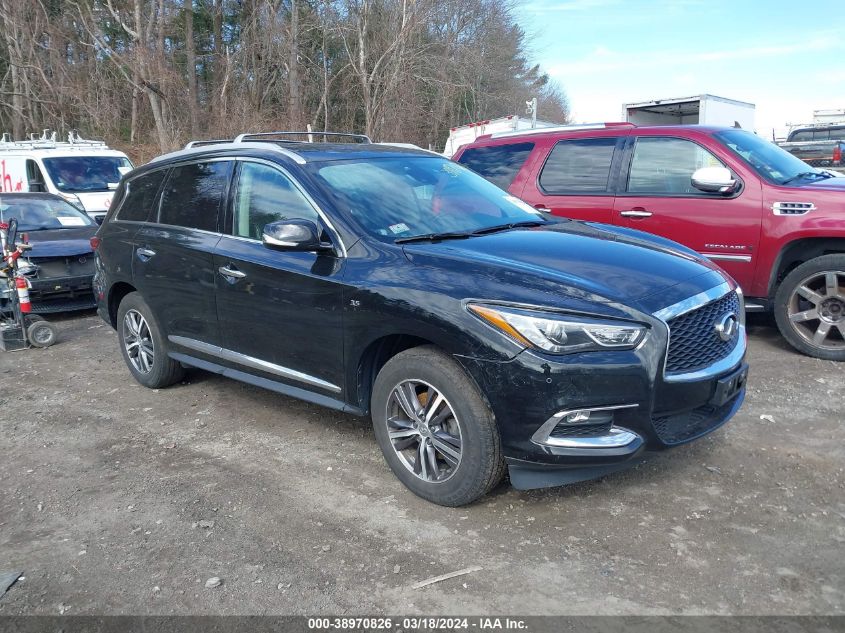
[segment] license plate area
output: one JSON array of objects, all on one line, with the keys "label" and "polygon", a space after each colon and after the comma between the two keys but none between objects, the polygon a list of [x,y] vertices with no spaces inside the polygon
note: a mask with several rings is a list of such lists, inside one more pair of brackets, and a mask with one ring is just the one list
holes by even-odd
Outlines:
[{"label": "license plate area", "polygon": [[714,393],[709,403],[715,406],[721,406],[735,398],[746,385],[748,374],[748,365],[744,365],[729,375],[717,380]]}]

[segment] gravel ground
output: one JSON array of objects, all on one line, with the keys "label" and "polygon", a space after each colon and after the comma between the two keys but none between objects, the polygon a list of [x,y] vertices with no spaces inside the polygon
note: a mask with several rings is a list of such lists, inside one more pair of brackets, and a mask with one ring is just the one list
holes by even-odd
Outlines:
[{"label": "gravel ground", "polygon": [[[755,319],[750,328],[750,384],[747,402],[734,420],[705,439],[653,458],[635,469],[581,485],[524,493],[503,485],[470,508],[448,509],[426,503],[405,490],[384,464],[368,422],[199,371],[190,372],[184,384],[160,391],[149,391],[133,382],[118,352],[115,333],[93,314],[57,319],[61,341],[52,348],[0,355],[0,571],[23,570],[24,576],[0,600],[0,614],[370,614],[374,613],[657,614],[845,614],[845,445],[841,420],[845,411],[845,366],[792,353],[767,319]],[[482,570],[417,589],[411,587],[420,580],[476,565]]]}]

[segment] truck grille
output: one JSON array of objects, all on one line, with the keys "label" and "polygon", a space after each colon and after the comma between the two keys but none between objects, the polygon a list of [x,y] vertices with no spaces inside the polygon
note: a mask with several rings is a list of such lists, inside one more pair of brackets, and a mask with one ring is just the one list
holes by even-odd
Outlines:
[{"label": "truck grille", "polygon": [[732,292],[697,309],[667,321],[670,333],[670,339],[665,370],[667,374],[686,373],[703,369],[728,356],[734,349],[738,342],[738,329],[728,341],[721,340],[715,326],[727,313],[733,313],[739,320],[741,306],[736,292]]}]

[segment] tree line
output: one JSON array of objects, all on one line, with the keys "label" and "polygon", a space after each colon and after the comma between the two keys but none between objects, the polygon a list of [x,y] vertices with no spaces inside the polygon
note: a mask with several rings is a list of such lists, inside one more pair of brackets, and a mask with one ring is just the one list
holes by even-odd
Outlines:
[{"label": "tree line", "polygon": [[515,6],[507,0],[0,0],[0,125],[17,139],[44,128],[81,131],[82,135],[105,139],[111,144],[150,153],[172,150],[189,139],[228,138],[245,131],[304,129],[363,132],[375,140],[410,142],[441,150],[451,127],[486,118],[523,112],[526,100],[537,95],[542,118],[565,123],[569,109],[564,92],[526,57],[527,37],[514,18]]}]

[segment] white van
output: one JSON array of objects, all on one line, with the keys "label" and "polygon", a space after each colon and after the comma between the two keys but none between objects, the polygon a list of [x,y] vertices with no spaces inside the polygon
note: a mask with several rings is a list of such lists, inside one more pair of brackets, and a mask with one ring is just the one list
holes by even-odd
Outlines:
[{"label": "white van", "polygon": [[71,131],[66,142],[56,142],[56,133],[45,130],[41,136],[31,135],[28,141],[12,141],[9,134],[4,134],[0,140],[0,193],[11,192],[45,192],[57,194],[86,212],[98,221],[102,220],[109,208],[114,191],[117,187],[121,176],[133,168],[131,161],[123,152],[109,149],[104,142],[84,140]]}]

